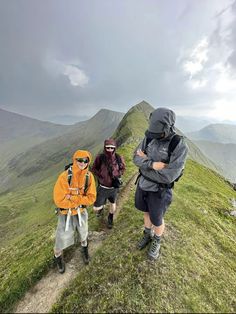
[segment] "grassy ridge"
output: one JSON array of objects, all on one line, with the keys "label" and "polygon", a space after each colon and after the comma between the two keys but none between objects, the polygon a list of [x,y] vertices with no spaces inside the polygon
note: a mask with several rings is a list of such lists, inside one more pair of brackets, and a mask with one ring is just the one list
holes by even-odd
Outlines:
[{"label": "grassy ridge", "polygon": [[141,236],[142,224],[142,214],[134,209],[134,190],[119,216],[112,233],[98,252],[89,266],[80,273],[76,279],[65,292],[59,303],[54,306],[53,312],[173,312],[236,312],[236,273],[235,220],[231,217],[225,216],[224,212],[230,207],[229,198],[235,197],[235,192],[218,176],[211,171],[191,161],[188,160],[184,178],[175,186],[175,200],[166,216],[167,227],[162,246],[162,253],[158,261],[154,263],[147,260],[146,251],[137,251],[135,247],[137,240]]},{"label": "grassy ridge", "polygon": [[[66,293],[67,298],[61,300],[54,310],[80,311],[159,311],[195,309],[208,309],[203,291],[196,283],[200,282],[205,289],[210,281],[208,297],[213,299],[208,308],[233,309],[235,300],[232,292],[235,287],[235,275],[232,270],[235,265],[233,258],[235,251],[233,245],[235,230],[232,218],[224,216],[224,212],[228,205],[228,198],[233,196],[232,190],[217,176],[209,170],[194,163],[188,162],[184,178],[176,186],[175,200],[167,216],[168,227],[162,249],[162,255],[158,263],[158,267],[147,262],[145,252],[136,252],[135,247],[136,242],[140,235],[142,222],[142,215],[134,210],[133,195],[120,214],[114,230],[85,272],[82,272]],[[52,189],[56,180],[55,169],[51,169],[50,178],[27,188],[0,197],[0,212],[2,218],[0,226],[1,245],[0,250],[1,267],[0,274],[0,311],[9,311],[14,303],[21,297],[34,282],[38,280],[51,265],[55,231],[57,220],[54,214],[54,206],[52,200]],[[125,184],[136,170],[132,162],[132,152],[146,129],[149,107],[146,107],[147,115],[142,115],[136,107],[131,110],[133,119],[127,114],[114,135],[122,145],[118,152],[125,157],[127,168],[124,178]],[[89,214],[89,230],[100,230],[100,226],[95,215]],[[223,291],[217,292],[220,284],[226,288],[226,297],[222,296]],[[225,279],[221,279],[224,271],[228,272]],[[222,303],[217,303],[216,298],[223,299]],[[210,274],[203,275],[209,268]],[[220,280],[217,287],[215,279]],[[188,296],[188,287],[192,288]],[[151,266],[152,273],[148,272]],[[197,302],[203,303],[200,307]],[[123,140],[127,140],[124,146]],[[219,269],[217,262],[221,264]],[[228,306],[226,301],[228,297]]]},{"label": "grassy ridge", "polygon": [[[12,307],[36,281],[40,279],[44,274],[52,265],[53,248],[57,219],[54,213],[54,206],[52,198],[53,187],[58,176],[54,176],[37,184],[27,188],[21,189],[13,193],[9,193],[0,197],[0,211],[1,215],[0,230],[1,241],[0,244],[0,258],[1,262],[0,277],[0,311],[10,311]],[[132,145],[121,148],[119,152],[124,156],[126,160],[127,170],[124,177],[124,187],[134,172],[135,168],[131,161],[132,157]],[[93,213],[92,208],[89,208],[89,230],[100,230],[101,228],[99,221]]]}]

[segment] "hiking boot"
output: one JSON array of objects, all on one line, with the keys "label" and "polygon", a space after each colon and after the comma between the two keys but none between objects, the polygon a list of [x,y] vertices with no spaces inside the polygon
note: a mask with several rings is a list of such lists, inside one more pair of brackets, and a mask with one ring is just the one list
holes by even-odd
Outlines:
[{"label": "hiking boot", "polygon": [[90,256],[89,258],[88,249],[88,245],[86,246],[82,246],[81,249],[82,257],[84,264],[87,264],[85,265],[89,264]]},{"label": "hiking boot", "polygon": [[141,240],[137,243],[137,247],[140,251],[141,250],[147,246],[151,241],[152,240],[151,236],[151,232],[148,232],[144,230],[143,232],[143,236]]},{"label": "hiking boot", "polygon": [[149,259],[154,260],[156,260],[158,258],[160,249],[160,239],[157,239],[154,235],[154,239],[153,237],[150,247],[148,251],[148,255]]},{"label": "hiking boot", "polygon": [[96,216],[99,217],[102,215],[104,208],[103,206],[101,209],[96,212]]},{"label": "hiking boot", "polygon": [[56,262],[59,273],[63,274],[65,271],[65,263],[61,254],[59,257],[54,256],[54,259]]},{"label": "hiking boot", "polygon": [[113,225],[113,214],[109,213],[108,217],[107,226],[109,229],[112,229]]}]

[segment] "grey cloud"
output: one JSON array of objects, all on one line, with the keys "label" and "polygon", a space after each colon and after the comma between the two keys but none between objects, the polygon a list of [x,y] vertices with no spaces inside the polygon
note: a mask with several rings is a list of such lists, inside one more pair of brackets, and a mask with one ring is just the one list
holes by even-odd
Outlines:
[{"label": "grey cloud", "polygon": [[[204,91],[190,91],[185,85],[186,77],[177,61],[180,49],[184,47],[192,47],[201,37],[204,30],[208,28],[209,14],[199,2],[190,5],[188,1],[171,1],[159,2],[152,0],[147,2],[142,0],[118,1],[86,1],[74,0],[66,1],[60,0],[42,1],[13,0],[0,2],[0,36],[3,40],[0,50],[0,107],[41,118],[56,114],[77,114],[85,108],[92,113],[102,107],[125,111],[132,105],[144,99],[155,105],[171,105],[177,108],[186,107],[198,108],[199,104],[204,103],[208,100],[215,99],[213,93]],[[62,74],[54,73],[46,66],[49,61],[58,60],[63,63],[77,65],[88,77],[90,81],[81,88],[77,86],[73,86],[68,78]],[[211,8],[211,15],[214,10],[212,4],[207,2],[206,8]],[[199,26],[199,17],[202,22]]]}]

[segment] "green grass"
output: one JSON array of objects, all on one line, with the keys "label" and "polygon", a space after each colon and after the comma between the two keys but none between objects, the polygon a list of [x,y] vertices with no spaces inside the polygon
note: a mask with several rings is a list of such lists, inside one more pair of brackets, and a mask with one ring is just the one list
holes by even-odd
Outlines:
[{"label": "green grass", "polygon": [[[167,227],[162,247],[162,255],[156,264],[147,261],[146,252],[140,252],[135,249],[135,245],[142,232],[142,214],[134,209],[134,190],[120,213],[114,228],[102,247],[96,253],[90,265],[83,270],[67,290],[62,298],[54,308],[54,312],[219,312],[235,312],[236,269],[235,256],[235,219],[224,214],[230,206],[229,198],[235,197],[235,192],[214,172],[188,160],[184,176],[175,188],[175,200],[166,216]],[[13,306],[36,281],[40,279],[52,265],[54,237],[57,222],[52,199],[52,191],[56,178],[55,174],[58,170],[51,168],[47,179],[28,187],[18,189],[17,191],[0,196],[0,211],[1,215],[0,230],[1,241],[0,248],[1,269],[0,274],[0,311],[10,312]],[[125,157],[127,171],[124,176],[124,187],[137,170],[132,161],[132,155],[147,126],[148,109],[145,115],[134,108],[131,116],[126,115],[114,136],[120,144],[119,153]],[[101,226],[90,208],[89,230],[101,230]]]},{"label": "green grass", "polygon": [[39,279],[52,264],[52,260],[53,236],[56,223],[54,212],[54,206],[52,202],[52,189],[54,180],[50,179],[40,183],[32,187],[2,196],[0,199],[1,225],[0,223],[1,236],[0,257],[1,261],[0,280],[0,307],[1,311],[9,311],[11,307],[25,292],[33,283]]},{"label": "green grass", "polygon": [[[55,206],[52,199],[53,189],[57,176],[54,176],[32,186],[9,193],[0,197],[0,211],[1,215],[0,230],[1,241],[0,244],[0,257],[1,261],[0,278],[0,311],[11,311],[14,305],[34,283],[40,279],[53,265],[53,260],[52,262],[55,231],[57,223],[57,218],[54,212]],[[124,177],[124,187],[129,180],[135,168],[131,160],[132,151],[133,147],[126,146],[128,148],[123,148],[119,151],[126,159],[127,170]],[[91,206],[89,209],[89,230],[100,231],[102,227],[98,220],[94,214]],[[71,248],[67,254],[73,253],[74,248]]]},{"label": "green grass", "polygon": [[53,308],[53,312],[186,312],[215,312],[232,313],[236,311],[236,275],[235,218],[223,215],[230,207],[229,198],[235,197],[235,192],[218,176],[211,171],[191,161],[188,161],[184,176],[175,188],[175,199],[166,215],[166,221],[167,227],[162,246],[160,259],[155,263],[147,260],[146,251],[137,251],[135,247],[137,241],[141,235],[143,221],[141,213],[134,209],[134,189],[119,216],[112,232],[103,245],[97,252],[90,265],[79,274],[76,279],[64,293],[60,301]]}]

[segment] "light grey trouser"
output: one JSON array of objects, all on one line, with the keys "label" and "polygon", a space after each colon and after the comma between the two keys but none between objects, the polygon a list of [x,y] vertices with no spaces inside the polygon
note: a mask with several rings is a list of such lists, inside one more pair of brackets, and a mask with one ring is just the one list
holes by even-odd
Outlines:
[{"label": "light grey trouser", "polygon": [[59,215],[58,218],[58,225],[57,225],[55,241],[54,251],[61,251],[66,248],[74,244],[75,242],[75,236],[76,230],[77,230],[80,236],[80,241],[83,242],[87,240],[88,234],[88,214],[86,209],[84,209],[84,210],[81,214],[81,225],[80,227],[79,222],[78,215],[71,216],[70,219],[69,223],[69,227],[67,231],[66,230],[65,232],[67,215]]}]

